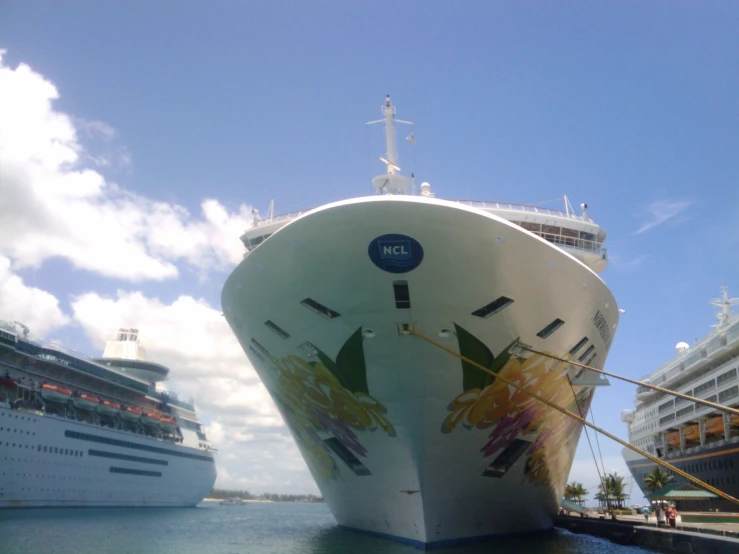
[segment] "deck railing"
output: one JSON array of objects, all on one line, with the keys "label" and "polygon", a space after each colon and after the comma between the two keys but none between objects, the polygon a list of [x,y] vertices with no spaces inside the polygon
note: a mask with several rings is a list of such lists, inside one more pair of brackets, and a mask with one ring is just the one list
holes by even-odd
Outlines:
[{"label": "deck railing", "polygon": [[580,215],[570,212],[566,212],[561,210],[529,205],[484,201],[464,200],[449,200],[449,201],[484,209],[495,209],[516,211],[521,212],[549,215],[590,223],[594,223],[591,218]]},{"label": "deck railing", "polygon": [[567,236],[533,231],[529,231],[534,234],[556,245],[574,248],[601,255],[605,258],[607,255],[607,249],[601,247],[601,243]]},{"label": "deck railing", "polygon": [[[590,223],[594,223],[591,218],[557,209],[547,208],[529,205],[486,201],[449,199],[448,202],[454,202],[479,208],[507,210],[529,213],[548,215]],[[280,221],[296,218],[312,209],[313,208],[285,213],[258,221],[253,227],[257,227]]]}]

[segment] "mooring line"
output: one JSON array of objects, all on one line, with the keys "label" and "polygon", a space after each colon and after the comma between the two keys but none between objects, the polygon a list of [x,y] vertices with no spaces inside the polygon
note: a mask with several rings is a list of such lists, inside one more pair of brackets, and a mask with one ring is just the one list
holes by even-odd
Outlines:
[{"label": "mooring line", "polygon": [[695,397],[632,379],[602,370],[597,368],[539,351],[534,349],[528,345],[519,342],[514,348],[518,347],[529,352],[540,355],[571,365],[586,369],[633,384],[646,387],[663,393],[684,399],[693,402],[705,405],[730,414],[739,415],[739,409],[733,408]]},{"label": "mooring line", "polygon": [[[407,332],[470,364],[500,380],[513,388],[530,396],[550,407],[562,413],[586,426],[591,428],[657,464],[694,483],[705,490],[713,493],[720,497],[733,503],[739,504],[739,499],[733,497],[674,466],[639,448],[603,429],[589,422],[583,418],[535,393],[522,388],[478,363],[420,333],[414,329],[409,328]],[[555,359],[555,356],[547,356]],[[567,360],[559,360],[569,363]],[[546,354],[535,352],[542,355]]]}]

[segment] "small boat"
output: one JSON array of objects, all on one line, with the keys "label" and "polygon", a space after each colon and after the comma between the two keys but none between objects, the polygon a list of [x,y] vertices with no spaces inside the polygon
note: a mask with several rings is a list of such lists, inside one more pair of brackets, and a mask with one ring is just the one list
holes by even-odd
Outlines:
[{"label": "small boat", "polygon": [[223,500],[219,503],[222,505],[232,506],[237,505],[243,505],[244,503],[242,499],[240,498],[234,498],[230,499]]},{"label": "small boat", "polygon": [[177,420],[170,416],[162,416],[158,419],[164,429],[167,431],[174,431],[178,426]]},{"label": "small boat", "polygon": [[739,415],[735,414],[731,414],[731,424],[734,425],[739,425]]},{"label": "small boat", "polygon": [[724,427],[723,416],[717,416],[708,419],[705,423],[706,433],[715,435],[724,432]]},{"label": "small boat", "polygon": [[667,442],[672,446],[680,446],[680,438],[679,431],[671,431],[667,433]]},{"label": "small boat", "polygon": [[72,402],[74,406],[81,409],[92,410],[98,406],[99,402],[99,398],[83,393],[75,393],[72,398]]},{"label": "small boat", "polygon": [[161,421],[161,416],[155,412],[151,411],[143,411],[141,419],[143,424],[151,426],[156,426],[160,425]]},{"label": "small boat", "polygon": [[106,400],[100,402],[96,410],[101,414],[110,416],[114,416],[119,413],[121,408],[120,404]]},{"label": "small boat", "polygon": [[46,383],[45,382],[42,386],[40,391],[41,395],[45,400],[57,402],[66,402],[72,397],[72,391],[63,387]]},{"label": "small boat", "polygon": [[700,439],[700,434],[699,427],[696,423],[691,425],[687,425],[684,429],[684,435],[686,440],[695,441]]},{"label": "small boat", "polygon": [[120,412],[122,419],[129,421],[138,421],[141,417],[143,409],[135,406],[129,406]]},{"label": "small boat", "polygon": [[11,378],[5,377],[0,376],[0,386],[8,388],[16,388],[17,386],[17,382]]}]

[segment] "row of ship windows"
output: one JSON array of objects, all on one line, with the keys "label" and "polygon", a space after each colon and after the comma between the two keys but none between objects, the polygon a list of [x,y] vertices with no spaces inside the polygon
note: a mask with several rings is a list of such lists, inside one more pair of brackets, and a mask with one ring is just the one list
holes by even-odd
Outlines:
[{"label": "row of ship windows", "polygon": [[728,469],[733,469],[734,467],[733,460],[729,459],[725,462],[721,460],[710,462],[705,462],[697,464],[691,464],[685,467],[684,471],[686,471],[692,474],[696,472],[705,471]]},{"label": "row of ship windows", "polygon": [[[22,420],[26,420],[30,422],[36,422],[36,418],[33,418],[29,416],[28,417],[16,414],[8,413],[7,416],[9,419],[13,419],[13,418]],[[6,413],[5,411],[1,411],[0,413],[0,417],[6,417]]]},{"label": "row of ship windows", "polygon": [[[734,368],[721,374],[714,379],[708,381],[697,386],[694,390],[686,391],[683,394],[690,396],[698,396],[703,393],[714,389],[721,386],[731,380],[735,379],[737,375],[737,369]],[[676,406],[689,401],[682,398],[676,398],[659,405],[658,410],[660,414],[668,410],[674,406]]]},{"label": "row of ship windows", "polygon": [[[110,492],[108,485],[116,484],[117,485],[128,485],[141,486],[141,481],[109,479],[75,478],[71,478],[71,480],[79,481],[104,483],[106,487],[102,489],[57,488],[35,487],[21,487],[19,491],[26,492],[52,492],[69,494],[70,493],[94,493],[101,494]],[[58,475],[51,474],[47,475],[40,474],[35,474],[35,477],[41,479],[58,479]],[[146,481],[147,485],[146,492],[150,494],[157,494],[156,487],[152,489],[149,481]],[[8,485],[0,486],[0,492],[9,491],[14,490]],[[16,473],[16,477],[22,477],[33,478],[33,474],[24,474]],[[16,486],[15,490],[19,490]]]},{"label": "row of ship windows", "polygon": [[652,424],[648,424],[641,426],[634,431],[634,434],[640,434],[649,430],[657,427],[657,423],[650,423]]},{"label": "row of ship windows", "polygon": [[[10,428],[5,428],[4,426],[0,426],[0,432],[6,432],[11,433],[9,432],[24,434],[24,430],[20,429]],[[25,431],[25,435],[35,436],[36,432]]]},{"label": "row of ship windows", "polygon": [[[739,384],[720,392],[718,395],[715,394],[705,398],[706,401],[716,403],[724,403],[729,400],[739,397]],[[697,407],[692,406],[679,410],[675,413],[670,414],[662,417],[659,421],[661,426],[665,424],[694,411],[705,411],[713,409],[709,406],[701,405]]]},{"label": "row of ship windows", "polygon": [[[67,449],[42,445],[37,445],[37,451],[45,453],[57,454],[69,456],[80,457],[84,455],[83,451],[79,450]],[[6,441],[4,446],[15,448],[33,448],[33,445],[17,443]],[[2,446],[4,442],[0,442],[0,446]]]},{"label": "row of ship windows", "polygon": [[[723,486],[731,484],[735,484],[739,483],[735,474],[730,476],[713,478],[704,479],[706,483],[712,486]],[[685,468],[684,471],[688,471]],[[691,467],[696,467],[694,466],[688,466]],[[697,465],[702,465],[701,463]],[[670,472],[671,473],[674,475],[674,473]]]}]

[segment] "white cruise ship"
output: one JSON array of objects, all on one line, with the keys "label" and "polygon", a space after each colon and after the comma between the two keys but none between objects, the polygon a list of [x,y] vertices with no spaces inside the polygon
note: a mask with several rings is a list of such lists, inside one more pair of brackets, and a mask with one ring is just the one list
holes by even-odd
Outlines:
[{"label": "white cruise ship", "polygon": [[[734,497],[739,497],[739,416],[640,386],[636,390],[635,408],[622,411],[622,420],[628,424],[629,442]],[[730,407],[739,408],[739,318],[732,317],[730,309],[739,299],[731,299],[725,286],[720,297],[710,302],[720,309],[714,331],[692,345],[682,342],[676,345],[676,357],[642,379],[643,382]],[[657,465],[653,462],[624,447],[622,454],[632,475],[644,494],[649,493],[643,480]],[[728,501],[718,498],[709,503],[694,501],[678,501],[678,509],[685,511],[716,509],[734,511],[737,507]]]},{"label": "white cruise ship", "polygon": [[333,203],[309,211],[259,219],[242,235],[246,256],[226,281],[221,297],[226,319],[278,407],[338,524],[424,546],[550,528],[560,502],[582,426],[411,333],[419,332],[516,383],[570,409],[588,408],[596,386],[607,382],[515,347],[518,341],[547,352],[602,366],[611,344],[620,314],[612,294],[597,274],[606,267],[605,234],[585,213],[501,203],[440,200],[424,182],[416,195],[413,180],[400,173],[395,134],[395,109],[388,96],[382,108],[387,152],[382,158],[388,171],[372,180],[377,194]]},{"label": "white cruise ship", "polygon": [[147,360],[136,329],[122,329],[108,342],[102,359],[87,359],[54,346],[42,345],[28,339],[28,329],[20,324],[0,323],[0,508],[61,507],[98,507],[193,506],[199,503],[213,487],[216,475],[214,453],[197,418],[194,406],[156,386],[167,377],[169,369]]}]

